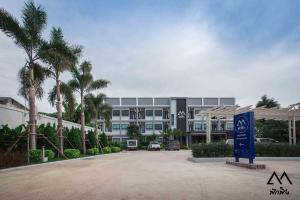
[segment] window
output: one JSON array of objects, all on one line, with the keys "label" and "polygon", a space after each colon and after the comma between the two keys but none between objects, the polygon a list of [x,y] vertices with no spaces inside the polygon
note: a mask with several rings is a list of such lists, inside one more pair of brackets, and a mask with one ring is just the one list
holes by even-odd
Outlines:
[{"label": "window", "polygon": [[155,130],[162,130],[162,124],[155,124]]},{"label": "window", "polygon": [[195,122],[194,126],[194,130],[197,131],[201,131],[202,129],[202,123],[200,122]]},{"label": "window", "polygon": [[171,125],[174,125],[174,114],[171,114]]},{"label": "window", "polygon": [[155,110],[155,116],[162,116],[162,110]]},{"label": "window", "polygon": [[113,110],[112,113],[113,116],[120,116],[120,110]]},{"label": "window", "polygon": [[119,143],[121,138],[117,138],[113,137],[112,139],[112,143],[113,142]]},{"label": "window", "polygon": [[127,130],[128,124],[122,124],[121,127],[122,130]]},{"label": "window", "polygon": [[153,130],[153,124],[147,123],[146,124],[146,130]]},{"label": "window", "polygon": [[151,116],[152,118],[153,114],[153,110],[146,110],[146,116]]},{"label": "window", "polygon": [[226,130],[233,130],[233,122],[227,122],[226,125]]},{"label": "window", "polygon": [[123,116],[129,116],[129,110],[123,110],[121,111],[122,115]]},{"label": "window", "polygon": [[120,124],[112,124],[112,130],[120,130]]}]

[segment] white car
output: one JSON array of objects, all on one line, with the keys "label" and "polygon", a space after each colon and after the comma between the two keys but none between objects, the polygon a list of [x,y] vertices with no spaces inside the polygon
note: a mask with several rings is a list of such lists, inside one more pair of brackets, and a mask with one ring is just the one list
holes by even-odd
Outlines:
[{"label": "white car", "polygon": [[271,138],[255,138],[255,143],[265,144],[278,143],[278,141]]},{"label": "white car", "polygon": [[138,147],[138,141],[136,140],[127,140],[127,150],[136,150]]},{"label": "white car", "polygon": [[160,148],[160,144],[159,143],[154,141],[155,142],[150,142],[148,146],[148,149],[149,151],[154,150],[156,151],[157,149],[159,152]]}]

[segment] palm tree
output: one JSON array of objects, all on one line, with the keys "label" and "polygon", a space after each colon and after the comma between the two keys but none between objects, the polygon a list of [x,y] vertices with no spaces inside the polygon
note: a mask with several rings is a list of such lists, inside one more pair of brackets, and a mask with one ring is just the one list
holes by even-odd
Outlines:
[{"label": "palm tree", "polygon": [[75,91],[79,93],[80,97],[80,101],[81,107],[80,112],[81,130],[83,146],[83,153],[86,153],[85,134],[85,125],[84,104],[84,97],[86,93],[95,90],[107,87],[109,81],[101,79],[95,80],[93,80],[93,76],[91,73],[92,66],[90,62],[84,60],[78,68],[76,67],[72,68],[71,72],[73,77],[73,79],[69,81],[68,85]]},{"label": "palm tree", "polygon": [[272,108],[275,107],[279,108],[280,107],[280,103],[279,105],[278,101],[274,100],[274,98],[269,97],[271,98],[269,98],[266,94],[262,96],[260,101],[257,102],[256,107],[266,106],[264,107],[268,108]]},{"label": "palm tree", "polygon": [[[30,143],[30,149],[36,149],[36,102],[35,104],[36,96],[36,92],[40,97],[43,93],[41,85],[44,79],[45,71],[41,65],[37,63],[42,42],[41,36],[44,29],[46,25],[47,19],[47,15],[42,7],[34,4],[31,0],[30,2],[26,3],[24,8],[22,12],[22,25],[8,12],[4,9],[0,7],[0,28],[8,37],[12,38],[15,43],[21,48],[25,50],[26,56],[26,62],[24,66],[19,73],[22,85],[20,92],[23,96],[28,97],[29,101],[29,121]],[[36,78],[39,74],[41,77]]]},{"label": "palm tree", "polygon": [[57,134],[59,138],[60,153],[63,154],[63,143],[64,145],[63,136],[62,113],[62,94],[66,103],[69,104],[69,108],[73,108],[75,103],[75,99],[73,96],[71,88],[66,84],[63,83],[60,79],[61,74],[65,71],[71,69],[76,63],[81,52],[81,47],[74,46],[70,46],[65,40],[61,29],[59,28],[53,28],[51,32],[50,41],[49,43],[44,44],[45,48],[41,53],[41,59],[49,65],[49,69],[51,77],[55,80],[55,85],[51,91],[50,91],[48,99],[51,105],[54,106],[56,100],[57,116]]},{"label": "palm tree", "polygon": [[108,104],[104,102],[106,95],[101,93],[96,96],[94,94],[90,93],[86,95],[84,101],[86,106],[86,110],[90,113],[94,121],[94,125],[95,127],[94,132],[95,130],[95,136],[98,144],[98,134],[97,130],[98,128],[97,124],[97,119],[103,118],[101,119],[103,119],[106,126],[109,126],[111,117],[111,113],[112,107]]}]

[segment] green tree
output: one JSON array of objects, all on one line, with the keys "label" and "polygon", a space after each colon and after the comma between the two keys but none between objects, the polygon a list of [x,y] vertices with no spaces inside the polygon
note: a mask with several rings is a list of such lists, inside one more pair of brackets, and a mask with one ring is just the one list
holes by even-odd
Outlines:
[{"label": "green tree", "polygon": [[30,149],[36,149],[36,101],[36,94],[38,98],[43,95],[43,91],[41,85],[45,79],[46,71],[37,61],[39,60],[39,53],[42,48],[43,44],[41,36],[42,36],[42,31],[45,29],[47,20],[47,15],[43,8],[39,5],[35,5],[34,1],[30,1],[25,3],[25,7],[22,11],[22,24],[19,23],[14,16],[13,16],[3,8],[0,8],[0,27],[1,31],[5,33],[8,37],[12,38],[16,45],[23,49],[26,54],[26,61],[24,67],[20,69],[19,75],[21,82],[21,88],[19,92],[20,94],[29,99],[29,115]]},{"label": "green tree", "polygon": [[76,67],[72,68],[71,72],[72,74],[73,79],[69,81],[68,85],[76,92],[80,95],[80,105],[81,103],[80,112],[81,130],[83,146],[83,151],[84,155],[86,153],[85,134],[85,112],[84,100],[84,96],[89,92],[107,87],[109,81],[101,79],[95,80],[94,81],[93,76],[91,72],[92,66],[90,62],[86,61],[84,61],[78,68]]},{"label": "green tree", "polygon": [[275,98],[270,98],[266,95],[263,95],[261,98],[261,100],[257,102],[256,107],[266,106],[264,107],[268,108],[272,108],[275,107],[279,108],[280,106],[280,104],[275,100],[273,99]]},{"label": "green tree", "polygon": [[131,139],[135,139],[139,140],[141,136],[139,126],[136,124],[129,124],[127,128],[127,136]]},{"label": "green tree", "polygon": [[57,129],[59,140],[59,145],[61,155],[64,151],[63,148],[63,144],[64,144],[63,140],[62,107],[62,94],[65,101],[69,108],[73,108],[75,103],[75,98],[73,97],[72,90],[69,86],[61,81],[60,77],[63,72],[71,69],[76,63],[81,52],[81,47],[74,46],[70,46],[65,40],[61,29],[59,28],[53,28],[51,32],[50,41],[44,46],[47,46],[47,50],[42,51],[41,58],[49,65],[49,69],[51,77],[55,80],[55,85],[49,93],[48,100],[53,107],[56,101],[57,117]]}]

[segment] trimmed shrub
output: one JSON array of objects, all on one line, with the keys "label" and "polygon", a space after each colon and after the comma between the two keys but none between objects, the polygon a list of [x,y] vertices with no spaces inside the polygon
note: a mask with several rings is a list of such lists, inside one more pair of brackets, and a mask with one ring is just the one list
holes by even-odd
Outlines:
[{"label": "trimmed shrub", "polygon": [[94,149],[92,147],[91,149],[87,149],[87,154],[90,155],[94,155]]},{"label": "trimmed shrub", "polygon": [[223,143],[210,143],[212,144],[198,143],[200,144],[196,144],[192,145],[192,153],[194,157],[221,157],[232,156],[232,148],[230,145]]},{"label": "trimmed shrub", "polygon": [[0,128],[0,149],[6,150],[7,149],[12,145],[12,143],[18,139],[20,139],[18,143],[15,145],[14,150],[24,150],[24,152],[27,148],[27,138],[25,137],[19,138],[24,132],[26,128],[27,127],[23,124],[15,128],[10,129],[8,126],[9,125],[1,125]]},{"label": "trimmed shrub", "polygon": [[119,147],[113,146],[115,147],[111,147],[111,149],[112,153],[116,153],[121,151],[121,148]]},{"label": "trimmed shrub", "polygon": [[92,149],[88,149],[87,152],[88,155],[95,155],[99,154],[99,149],[97,148],[90,148]]},{"label": "trimmed shrub", "polygon": [[99,149],[97,148],[93,148],[94,150],[94,155],[98,155],[99,153]]},{"label": "trimmed shrub", "polygon": [[42,160],[42,150],[38,149],[34,149],[36,150],[30,150],[30,161],[33,162],[41,162]]},{"label": "trimmed shrub", "polygon": [[80,157],[80,151],[77,149],[65,149],[64,152],[65,156],[69,158],[76,158]]},{"label": "trimmed shrub", "polygon": [[[275,144],[255,144],[255,153],[257,157],[299,157],[300,155],[300,145],[279,144],[273,143]],[[192,145],[192,151],[193,157],[220,157],[233,156],[233,146],[228,145],[223,143],[213,143],[209,144],[199,143],[200,144],[196,144]]]},{"label": "trimmed shrub", "polygon": [[55,157],[55,153],[51,150],[45,150],[45,157],[48,157],[49,160],[53,159]]},{"label": "trimmed shrub", "polygon": [[111,148],[109,147],[104,147],[103,150],[104,154],[112,153]]}]

